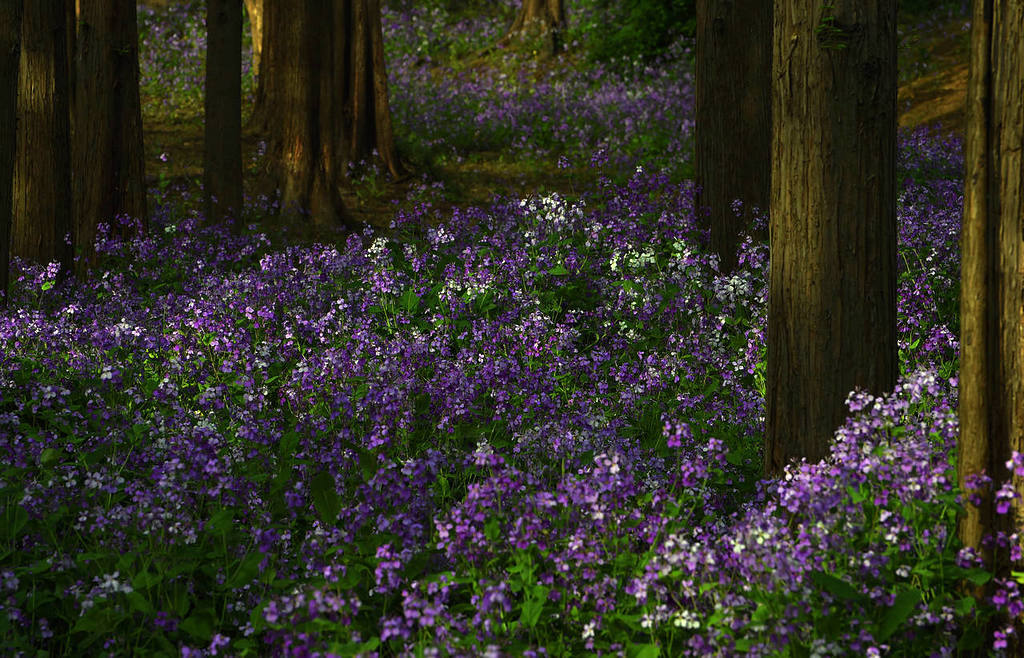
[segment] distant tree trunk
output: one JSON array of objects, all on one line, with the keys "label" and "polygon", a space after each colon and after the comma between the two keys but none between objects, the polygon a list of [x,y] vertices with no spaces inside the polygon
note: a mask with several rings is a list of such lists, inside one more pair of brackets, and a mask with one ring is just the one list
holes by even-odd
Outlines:
[{"label": "distant tree trunk", "polygon": [[[967,109],[964,204],[961,241],[962,263],[961,304],[961,362],[959,384],[960,439],[958,443],[960,486],[967,492],[966,477],[983,471],[998,485],[1012,479],[1017,493],[1024,492],[1024,480],[1005,466],[1013,451],[1024,453],[1024,5],[1017,0],[976,0],[972,17]],[[976,549],[1000,577],[1011,578],[1007,550],[993,551],[981,538],[998,533],[1015,534],[1024,523],[1024,506],[1017,499],[1008,514],[998,514],[992,494],[983,494],[981,506],[968,505],[959,527],[961,542]],[[1024,653],[1019,637],[1011,637],[1013,656]]]},{"label": "distant tree trunk", "polygon": [[77,31],[74,151],[75,172],[76,247],[80,249],[79,274],[83,274],[94,261],[94,245],[97,223],[107,222],[114,234],[130,237],[130,231],[114,220],[122,214],[140,220],[144,229],[148,222],[144,169],[144,159],[139,80],[137,12],[134,0],[80,0],[79,23]]},{"label": "distant tree trunk", "polygon": [[765,470],[769,476],[780,474],[789,460],[803,458],[813,463],[827,455],[833,434],[847,415],[845,400],[854,387],[880,395],[892,391],[899,372],[896,333],[896,0],[865,3],[858,0],[836,0],[830,5],[817,0],[775,0],[773,38],[772,173],[770,219],[770,273]]},{"label": "distant tree trunk", "polygon": [[264,43],[269,46],[271,36],[274,47],[265,48],[263,61],[269,136],[269,155],[284,211],[292,212],[299,208],[316,226],[329,227],[349,218],[340,197],[339,185],[345,181],[347,163],[373,158],[374,150],[387,170],[396,178],[404,173],[394,147],[388,98],[379,4],[374,0],[333,3],[304,0],[285,10],[271,2],[266,6]]},{"label": "distant tree trunk", "polygon": [[245,0],[245,6],[249,19],[252,42],[253,57],[252,62],[252,70],[254,75],[258,81],[261,61],[262,43],[262,38],[263,0]]},{"label": "distant tree trunk", "polygon": [[236,219],[235,228],[239,226],[242,203],[241,108],[241,58],[242,0],[207,0],[207,35],[204,160],[204,189],[206,217],[209,222],[220,222],[229,218]]},{"label": "distant tree trunk", "polygon": [[564,47],[563,36],[567,24],[566,20],[565,5],[563,0],[524,0],[517,14],[512,26],[501,42],[508,43],[525,39],[538,38],[543,42],[544,54],[551,56],[560,53]]},{"label": "distant tree trunk", "polygon": [[[255,24],[252,17],[258,14],[260,26],[260,69],[257,77],[253,111],[249,120],[249,127],[263,136],[269,133],[271,117],[275,116],[275,110],[271,106],[273,99],[281,97],[281,92],[273,87],[281,79],[277,71],[278,62],[281,58],[275,56],[274,52],[281,37],[281,32],[288,18],[286,9],[278,1],[264,4],[263,0],[246,0],[251,23]],[[256,33],[254,27],[252,35],[254,42],[254,57],[256,46]]]},{"label": "distant tree trunk", "polygon": [[33,0],[25,3],[22,24],[22,39],[17,106],[18,118],[17,154],[14,173],[11,253],[43,264],[60,262],[62,275],[72,272],[73,250],[67,239],[73,235],[71,205],[71,176],[66,39],[64,0]]},{"label": "distant tree trunk", "polygon": [[[695,149],[698,218],[703,227],[711,230],[711,250],[719,255],[720,272],[729,274],[736,266],[736,254],[741,234],[749,224],[755,207],[767,212],[770,198],[771,148],[771,67],[772,2],[768,0],[698,0],[696,42],[696,116]],[[732,203],[738,199],[743,203],[742,215],[733,212]]]},{"label": "distant tree trunk", "polygon": [[10,248],[13,209],[13,186],[16,155],[17,121],[17,103],[21,42],[22,0],[0,0],[0,86],[0,163],[0,308],[8,307],[9,295]]}]

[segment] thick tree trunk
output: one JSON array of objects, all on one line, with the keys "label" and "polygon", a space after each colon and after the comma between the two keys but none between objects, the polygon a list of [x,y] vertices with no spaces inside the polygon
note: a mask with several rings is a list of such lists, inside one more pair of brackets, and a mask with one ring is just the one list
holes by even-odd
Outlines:
[{"label": "thick tree trunk", "polygon": [[[1024,493],[1024,480],[1005,466],[1014,451],[1024,453],[1024,5],[1015,0],[977,0],[972,18],[965,163],[966,169],[961,243],[962,261],[961,308],[961,365],[959,383],[960,436],[958,465],[961,488],[968,490],[966,477],[984,471],[998,486],[1011,478],[1018,493]],[[997,514],[992,494],[983,494],[981,506],[967,505],[967,516],[961,519],[959,534],[963,543],[976,549],[1001,577],[1010,578],[1007,550],[993,552],[981,539],[999,532],[1016,533],[1024,523],[1024,507],[1018,499],[1009,514]],[[1019,638],[1014,637],[1011,655],[1024,654]]]},{"label": "thick tree trunk", "polygon": [[240,0],[207,0],[207,37],[204,160],[204,188],[206,215],[208,221],[219,222],[229,218],[236,220],[235,227],[239,226],[242,207],[241,106],[241,57],[242,5]]},{"label": "thick tree trunk", "polygon": [[245,0],[245,6],[247,14],[249,18],[253,54],[252,59],[252,70],[254,75],[258,80],[261,62],[262,40],[263,0]]},{"label": "thick tree trunk", "polygon": [[[697,0],[696,64],[696,120],[695,151],[698,218],[704,228],[711,228],[711,250],[719,255],[721,273],[729,273],[734,269],[741,233],[749,226],[755,207],[767,212],[770,198],[771,147],[771,65],[772,3],[765,0]],[[737,215],[731,206],[736,199],[742,201],[742,213]],[[756,236],[766,240],[767,234]]]},{"label": "thick tree trunk", "polygon": [[75,123],[74,157],[75,169],[76,247],[81,250],[79,273],[83,273],[94,261],[94,245],[97,223],[109,223],[113,233],[129,238],[130,230],[115,220],[119,215],[139,219],[144,229],[148,222],[144,169],[144,159],[139,80],[137,12],[134,0],[80,0],[76,58]]},{"label": "thick tree trunk", "polygon": [[22,24],[22,44],[17,105],[18,118],[17,154],[14,174],[11,254],[45,264],[56,261],[60,263],[63,276],[71,272],[73,253],[70,240],[73,235],[71,204],[71,174],[65,17],[63,0],[34,0],[25,3]]},{"label": "thick tree trunk", "polygon": [[505,43],[520,42],[528,42],[533,39],[541,39],[544,54],[550,56],[560,53],[564,46],[564,34],[566,27],[565,0],[524,0],[507,35],[501,41]]},{"label": "thick tree trunk", "polygon": [[17,103],[21,42],[21,31],[23,0],[0,0],[0,309],[8,306],[9,296],[10,246],[13,211],[13,181],[16,157],[17,123]]},{"label": "thick tree trunk", "polygon": [[837,0],[829,6],[819,0],[776,0],[773,39],[772,171],[770,221],[771,252],[768,335],[767,404],[765,469],[768,476],[779,475],[789,460],[803,458],[812,462],[827,456],[832,436],[847,415],[846,396],[855,387],[880,395],[892,390],[899,372],[896,333],[896,0],[865,3],[855,0]]},{"label": "thick tree trunk", "polygon": [[281,192],[281,209],[294,216],[307,216],[316,227],[336,226],[351,221],[340,196],[339,187],[345,180],[347,163],[378,158],[393,177],[401,177],[403,170],[394,147],[388,99],[379,6],[376,0],[352,0],[327,4],[315,0],[305,0],[286,11],[270,2],[266,7],[264,44],[272,47],[264,48],[263,77],[272,173]]}]

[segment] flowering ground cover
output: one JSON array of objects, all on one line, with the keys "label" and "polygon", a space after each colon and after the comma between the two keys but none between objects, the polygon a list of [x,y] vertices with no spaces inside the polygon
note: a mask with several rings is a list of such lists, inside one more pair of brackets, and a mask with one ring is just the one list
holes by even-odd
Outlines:
[{"label": "flowering ground cover", "polygon": [[[948,655],[985,639],[977,629],[996,608],[1020,612],[1017,583],[1004,583],[996,600],[978,604],[960,589],[991,577],[956,541],[955,455],[961,154],[958,141],[922,131],[901,136],[899,324],[902,378],[891,396],[850,395],[850,415],[826,461],[794,465],[780,481],[761,481],[768,248],[747,239],[737,272],[723,277],[693,221],[693,184],[686,179],[692,101],[683,43],[666,62],[626,67],[606,75],[551,69],[501,84],[458,74],[456,59],[429,70],[412,58],[473,51],[497,33],[500,17],[463,23],[464,44],[421,42],[461,19],[436,11],[389,9],[385,15],[396,122],[403,143],[423,158],[472,158],[478,141],[528,160],[560,159],[572,192],[497,196],[490,205],[442,209],[443,186],[427,179],[394,208],[387,231],[371,228],[333,243],[295,244],[259,229],[270,202],[254,200],[242,235],[202,222],[193,202],[168,185],[153,188],[151,231],[129,242],[100,231],[101,266],[84,284],[60,285],[53,267],[15,261],[12,306],[0,319],[0,644],[16,655],[463,656]],[[154,13],[145,19],[145,63],[172,61],[153,36]],[[421,101],[429,75],[446,81],[430,93],[445,100],[443,122]],[[188,5],[177,17],[193,30],[201,13]],[[595,120],[614,108],[622,113],[612,124]]]}]

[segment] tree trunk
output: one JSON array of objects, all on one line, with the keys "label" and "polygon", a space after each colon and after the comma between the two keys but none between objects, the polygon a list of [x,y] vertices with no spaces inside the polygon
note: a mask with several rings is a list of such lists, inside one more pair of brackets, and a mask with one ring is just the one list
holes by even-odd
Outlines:
[{"label": "tree trunk", "polygon": [[536,38],[541,40],[544,55],[552,56],[561,52],[564,46],[563,35],[567,25],[564,0],[524,0],[512,25],[506,36],[502,39],[502,43],[527,42]]},{"label": "tree trunk", "polygon": [[17,103],[21,42],[22,0],[0,0],[0,85],[0,171],[0,308],[7,308],[9,299],[10,245],[13,211],[13,182],[16,154],[17,122]]},{"label": "tree trunk", "polygon": [[[258,14],[260,26],[260,69],[257,77],[253,111],[249,120],[249,127],[259,134],[266,135],[270,130],[270,119],[277,113],[271,106],[273,99],[281,96],[280,90],[274,89],[274,84],[282,78],[276,71],[281,57],[275,56],[274,50],[281,38],[281,32],[288,18],[287,11],[278,1],[264,4],[263,0],[246,0],[251,24],[255,24],[253,16]],[[253,27],[254,57],[256,48],[256,33]]]},{"label": "tree trunk", "polygon": [[[719,255],[720,273],[730,273],[736,266],[736,255],[741,233],[749,226],[755,207],[767,212],[770,199],[771,143],[771,63],[772,3],[765,0],[698,0],[696,43],[696,119],[695,150],[698,217],[703,227],[711,231],[711,250]],[[742,201],[742,212],[738,216],[733,209],[733,200]]]},{"label": "tree trunk", "polygon": [[242,5],[240,0],[207,0],[207,43],[205,100],[204,189],[206,216],[208,221],[219,222],[230,218],[236,220],[235,227],[239,226],[242,206],[241,105],[241,57]]},{"label": "tree trunk", "polygon": [[134,0],[81,0],[77,36],[76,67],[74,163],[75,167],[76,248],[81,250],[78,272],[82,275],[95,259],[93,246],[98,222],[108,223],[113,234],[130,237],[134,230],[115,219],[123,215],[139,220],[143,230],[148,222],[144,169],[144,159],[139,80],[137,12]]},{"label": "tree trunk", "polygon": [[253,74],[258,81],[261,61],[262,43],[262,38],[263,0],[245,0],[245,6],[249,19],[252,43],[253,56],[252,57],[252,68]]},{"label": "tree trunk", "polygon": [[[966,477],[983,471],[994,480],[996,488],[1011,478],[1018,494],[1024,492],[1024,480],[1005,466],[1013,451],[1024,452],[1024,6],[1016,0],[976,0],[971,25],[971,44],[968,88],[964,204],[961,241],[962,263],[961,306],[961,364],[959,384],[960,441],[958,445],[960,486],[967,492]],[[1017,499],[1008,514],[998,514],[991,494],[983,494],[981,506],[968,505],[959,527],[961,542],[976,549],[1000,577],[1010,578],[1007,550],[993,552],[981,539],[986,535],[1017,533],[1024,522],[1024,508]],[[1024,654],[1019,637],[1012,637],[1012,655]],[[990,593],[979,587],[978,595]]]},{"label": "tree trunk", "polygon": [[17,154],[14,173],[11,254],[44,264],[60,262],[62,276],[71,272],[73,253],[69,240],[73,234],[71,208],[71,176],[65,12],[63,0],[33,0],[25,3],[22,24],[22,39],[17,106],[18,118]]},{"label": "tree trunk", "polygon": [[846,396],[856,387],[878,395],[892,391],[898,374],[896,331],[896,0],[863,3],[858,0],[837,0],[829,5],[817,0],[776,0],[773,39],[772,171],[770,221],[770,273],[765,471],[770,476],[778,475],[792,458],[818,461],[827,455],[832,437],[847,415]]},{"label": "tree trunk", "polygon": [[388,99],[379,6],[376,0],[354,0],[326,4],[317,0],[305,0],[286,11],[270,2],[266,7],[263,76],[269,131],[269,152],[273,176],[281,193],[281,209],[295,217],[296,211],[317,226],[325,228],[351,222],[340,197],[339,187],[345,180],[347,164],[377,157],[396,179],[404,173],[394,147]]}]

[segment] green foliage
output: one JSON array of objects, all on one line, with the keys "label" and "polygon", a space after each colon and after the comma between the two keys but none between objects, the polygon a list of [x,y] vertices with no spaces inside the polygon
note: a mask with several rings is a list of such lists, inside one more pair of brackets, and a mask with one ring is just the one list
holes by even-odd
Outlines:
[{"label": "green foliage", "polygon": [[590,56],[594,61],[649,59],[663,54],[674,40],[681,36],[693,36],[696,20],[695,0],[592,0],[579,8],[584,15],[583,24],[584,40]]}]

